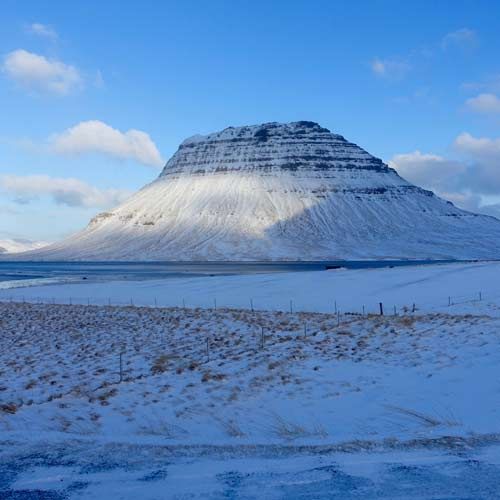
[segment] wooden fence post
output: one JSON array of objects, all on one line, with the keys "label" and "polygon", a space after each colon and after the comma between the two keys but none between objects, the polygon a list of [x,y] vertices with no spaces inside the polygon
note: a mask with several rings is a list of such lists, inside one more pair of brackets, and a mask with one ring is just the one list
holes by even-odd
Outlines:
[{"label": "wooden fence post", "polygon": [[122,358],[123,354],[123,351],[120,351],[119,356],[119,382],[120,384],[123,380],[123,362]]}]

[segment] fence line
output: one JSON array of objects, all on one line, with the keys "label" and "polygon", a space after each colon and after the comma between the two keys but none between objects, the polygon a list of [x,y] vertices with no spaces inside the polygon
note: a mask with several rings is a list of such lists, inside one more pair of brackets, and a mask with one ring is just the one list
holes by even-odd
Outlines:
[{"label": "fence line", "polygon": [[211,304],[188,304],[183,297],[178,306],[168,302],[162,304],[158,297],[142,302],[133,297],[126,299],[117,299],[98,297],[75,297],[71,296],[63,298],[50,297],[12,296],[0,295],[0,302],[58,305],[69,305],[93,307],[126,307],[157,308],[204,309],[215,311],[225,309],[245,310],[252,312],[258,311],[287,312],[291,314],[300,313],[313,313],[339,315],[337,314],[359,315],[364,316],[376,314],[382,316],[391,316],[413,314],[421,310],[425,312],[442,310],[462,305],[484,302],[488,299],[500,299],[500,293],[485,295],[481,290],[473,295],[449,295],[443,298],[443,302],[439,304],[425,302],[420,304],[415,301],[408,304],[398,305],[388,302],[380,301],[375,303],[371,310],[364,304],[354,308],[350,307],[349,310],[341,311],[337,300],[332,301],[332,310],[328,311],[324,309],[301,308],[296,300],[290,299],[286,305],[276,306],[269,308],[258,308],[253,297],[248,300],[249,306],[229,304],[225,306],[214,297]]}]

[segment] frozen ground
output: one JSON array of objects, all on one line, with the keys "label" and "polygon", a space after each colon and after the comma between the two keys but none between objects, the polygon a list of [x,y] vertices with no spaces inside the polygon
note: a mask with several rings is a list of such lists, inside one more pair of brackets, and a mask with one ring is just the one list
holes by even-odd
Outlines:
[{"label": "frozen ground", "polygon": [[[134,303],[151,303],[151,299],[176,300],[199,288],[217,293],[217,309],[201,308],[74,305],[80,289],[105,294],[100,285],[67,285],[3,291],[4,297],[24,294],[26,303],[0,302],[0,498],[474,498],[496,498],[500,495],[499,342],[500,264],[490,263],[362,271],[302,273],[283,275],[212,278],[179,280],[176,287],[171,282],[141,282],[135,290],[128,283],[109,283],[108,292],[122,290],[122,297],[134,290]],[[294,290],[292,312],[221,308],[243,299],[249,289],[261,309],[266,296],[274,309],[289,307],[287,292]],[[365,315],[348,308],[361,298],[369,310],[369,296],[397,305],[397,315]],[[340,315],[308,312],[316,298],[320,309],[331,302],[330,296],[321,303],[330,287],[343,311]],[[59,302],[73,301],[73,305],[32,303],[46,290]]]}]

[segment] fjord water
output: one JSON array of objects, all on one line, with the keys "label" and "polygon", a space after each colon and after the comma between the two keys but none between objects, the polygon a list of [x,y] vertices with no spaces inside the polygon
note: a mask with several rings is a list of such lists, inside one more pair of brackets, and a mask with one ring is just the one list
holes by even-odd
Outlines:
[{"label": "fjord water", "polygon": [[349,269],[366,269],[396,266],[427,265],[456,262],[452,260],[434,260],[388,261],[334,261],[310,262],[148,262],[0,262],[0,281],[3,287],[25,285],[29,286],[47,283],[80,281],[84,280],[94,281],[120,281],[158,279],[220,275],[236,275],[262,273],[275,273],[323,270],[334,267],[341,267]]}]

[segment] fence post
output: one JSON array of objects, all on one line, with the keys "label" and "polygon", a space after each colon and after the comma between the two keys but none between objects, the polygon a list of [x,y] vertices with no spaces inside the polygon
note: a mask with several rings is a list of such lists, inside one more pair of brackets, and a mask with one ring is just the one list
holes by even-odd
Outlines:
[{"label": "fence post", "polygon": [[337,314],[337,303],[335,299],[334,304],[334,313]]},{"label": "fence post", "polygon": [[251,309],[252,313],[254,311],[253,300],[251,297],[250,302]]},{"label": "fence post", "polygon": [[448,306],[451,306],[451,298],[449,295],[448,300]]},{"label": "fence post", "polygon": [[214,310],[217,310],[217,302],[215,297],[214,300]]},{"label": "fence post", "polygon": [[123,351],[120,351],[119,356],[119,382],[120,384],[123,380],[123,362],[122,358],[123,354]]},{"label": "fence post", "polygon": [[414,313],[416,311],[416,307],[415,303],[413,303],[412,312]]},{"label": "fence post", "polygon": [[383,303],[381,302],[379,302],[379,308],[381,317],[382,316],[384,315],[383,307]]},{"label": "fence post", "polygon": [[341,325],[340,324],[340,312],[341,311],[337,310],[337,326]]},{"label": "fence post", "polygon": [[398,315],[397,314],[396,310],[396,306],[394,304],[394,316]]},{"label": "fence post", "polygon": [[293,313],[293,303],[291,299],[290,302],[290,313]]},{"label": "fence post", "polygon": [[482,292],[479,292],[479,301],[482,301]]}]

